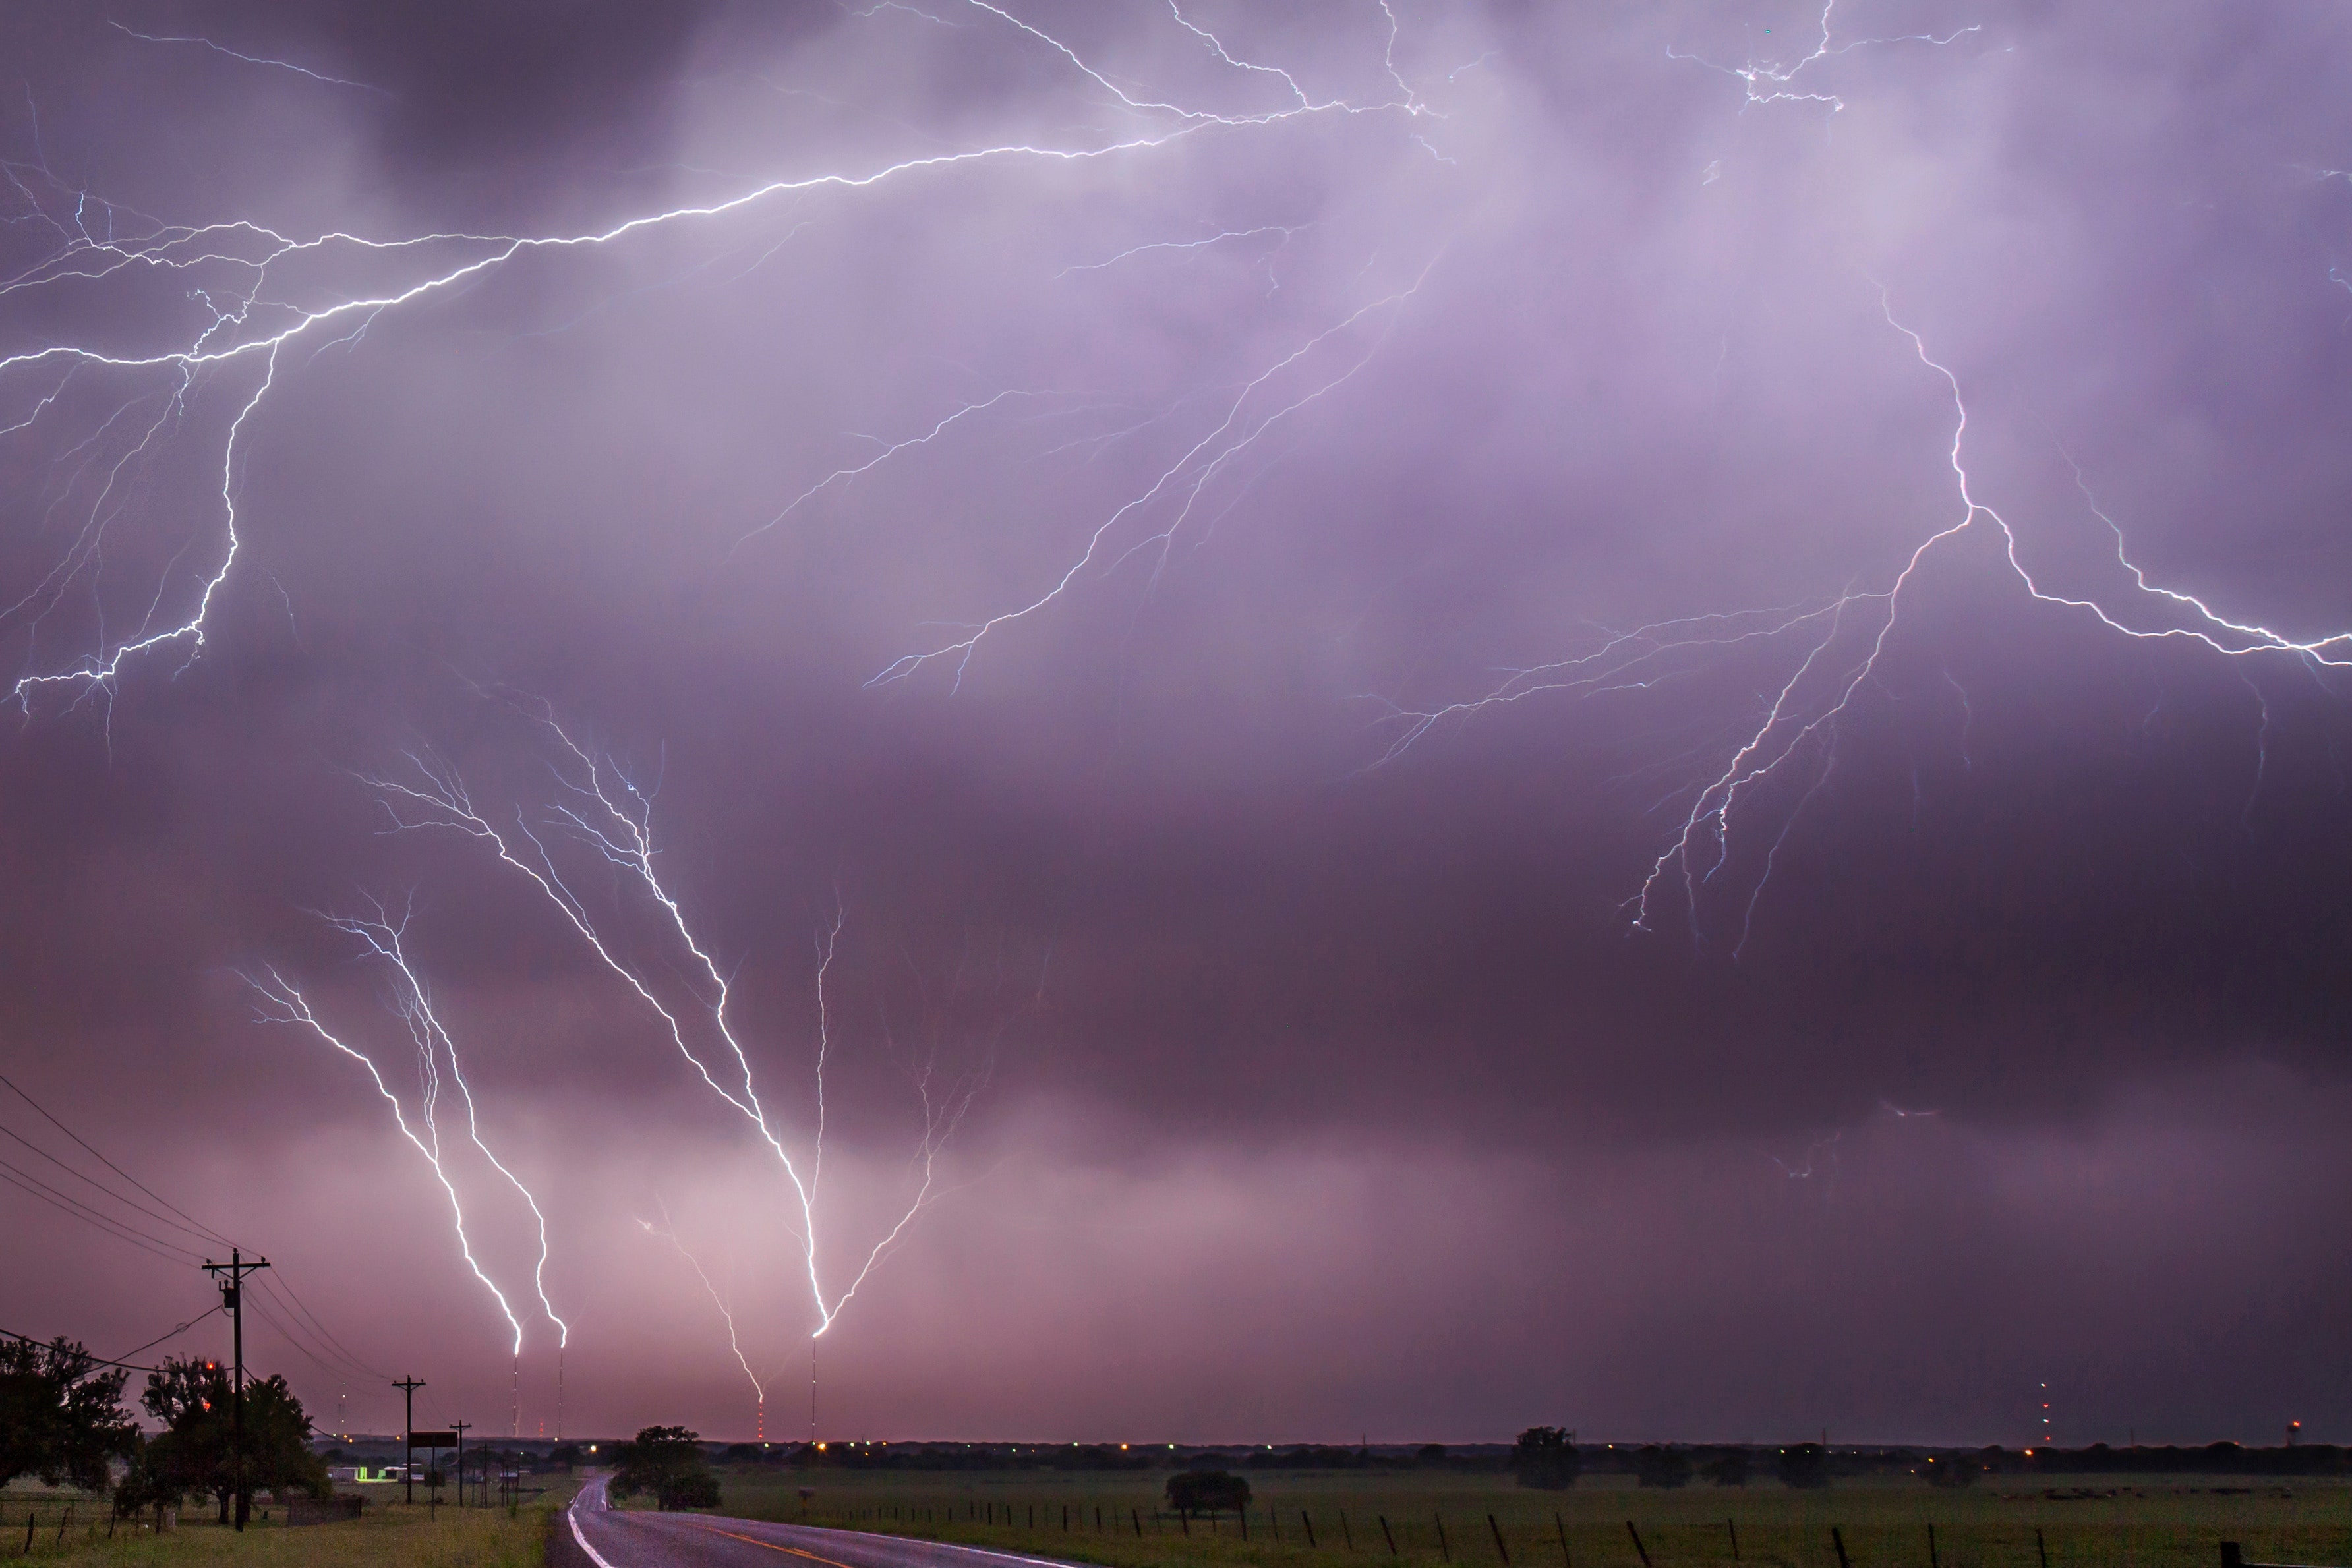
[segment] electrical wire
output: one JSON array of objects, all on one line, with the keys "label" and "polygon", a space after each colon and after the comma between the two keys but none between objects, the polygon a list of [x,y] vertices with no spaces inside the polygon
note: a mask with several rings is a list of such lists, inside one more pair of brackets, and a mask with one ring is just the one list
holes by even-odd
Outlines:
[{"label": "electrical wire", "polygon": [[[158,1367],[96,1357],[83,1351],[80,1357],[96,1365],[122,1368],[126,1370],[157,1373],[163,1369]],[[54,1343],[0,1328],[0,1336],[40,1346],[47,1346]]]},{"label": "electrical wire", "polygon": [[0,1074],[0,1086],[5,1086],[71,1140],[112,1172],[196,1228],[197,1232],[220,1245],[233,1247],[236,1244],[218,1232],[207,1228],[131,1176],[86,1142],[4,1074]]},{"label": "electrical wire", "polygon": [[[171,1331],[125,1353],[125,1357],[142,1353],[187,1332],[198,1323],[226,1310],[224,1305],[216,1305],[197,1316],[177,1325]],[[109,1364],[121,1365],[128,1364],[126,1361],[117,1361]]]},{"label": "electrical wire", "polygon": [[140,1214],[166,1227],[205,1240],[214,1239],[209,1234],[127,1197],[5,1126],[0,1126],[0,1135],[8,1138],[69,1176]]},{"label": "electrical wire", "polygon": [[195,1255],[174,1244],[133,1229],[57,1191],[5,1162],[0,1160],[0,1179],[37,1198],[132,1245],[175,1263],[192,1265],[199,1261]]}]

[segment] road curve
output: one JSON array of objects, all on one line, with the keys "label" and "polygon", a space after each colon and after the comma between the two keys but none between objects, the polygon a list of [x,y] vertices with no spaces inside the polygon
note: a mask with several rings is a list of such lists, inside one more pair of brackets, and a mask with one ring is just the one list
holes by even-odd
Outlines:
[{"label": "road curve", "polygon": [[551,1540],[548,1562],[562,1568],[1006,1568],[1010,1565],[1069,1568],[1052,1560],[970,1547],[866,1533],[690,1513],[611,1510],[605,1493],[607,1477],[592,1477],[565,1513],[562,1526]]}]

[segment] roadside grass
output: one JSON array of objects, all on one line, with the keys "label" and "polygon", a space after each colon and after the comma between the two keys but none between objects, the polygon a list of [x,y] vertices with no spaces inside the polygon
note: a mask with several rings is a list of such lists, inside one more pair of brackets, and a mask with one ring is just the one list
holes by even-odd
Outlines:
[{"label": "roadside grass", "polygon": [[[1161,1511],[1163,1475],[1065,1475],[1050,1472],[889,1473],[722,1467],[723,1511],[743,1517],[868,1531],[1118,1568],[2219,1568],[2221,1542],[2238,1541],[2250,1562],[2352,1565],[2352,1485],[2331,1481],[2259,1485],[2236,1478],[1999,1478],[1957,1491],[1899,1479],[1854,1479],[1818,1491],[1794,1491],[1778,1484],[1646,1490],[1612,1475],[1560,1493],[1521,1490],[1505,1476],[1413,1474],[1385,1481],[1358,1472],[1247,1474],[1255,1493],[1246,1541],[1234,1515],[1184,1521]],[[1841,1565],[1832,1531],[1842,1536],[1848,1563]]]},{"label": "roadside grass", "polygon": [[[361,1520],[288,1529],[281,1507],[250,1522],[243,1535],[214,1522],[210,1509],[184,1510],[176,1531],[154,1534],[150,1512],[145,1522],[117,1521],[109,1539],[109,1510],[105,1499],[39,1490],[0,1489],[0,1558],[101,1568],[158,1568],[232,1563],[267,1568],[537,1568],[543,1563],[543,1539],[553,1511],[568,1502],[576,1487],[565,1480],[509,1515],[506,1511],[370,1501]],[[28,1520],[32,1526],[30,1552],[23,1555]]]}]

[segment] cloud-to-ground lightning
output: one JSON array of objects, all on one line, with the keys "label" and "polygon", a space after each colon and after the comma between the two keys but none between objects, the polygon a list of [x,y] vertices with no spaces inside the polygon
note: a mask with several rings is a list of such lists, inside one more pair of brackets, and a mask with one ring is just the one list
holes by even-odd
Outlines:
[{"label": "cloud-to-ground lightning", "polygon": [[318,1018],[303,992],[276,969],[265,965],[244,977],[257,998],[257,1009],[265,1020],[304,1027],[338,1051],[361,1063],[391,1112],[399,1133],[423,1155],[447,1200],[459,1249],[469,1270],[489,1292],[512,1333],[514,1352],[520,1354],[524,1329],[506,1294],[477,1258],[467,1231],[463,1201],[445,1166],[437,1129],[430,1112],[438,1092],[438,1064],[428,1056],[420,1061],[420,1115],[427,1133],[422,1137],[412,1125],[400,1096],[386,1083],[380,1067],[372,1057],[336,1034]]},{"label": "cloud-to-ground lightning", "polygon": [[[674,1045],[705,1084],[748,1121],[779,1164],[793,1198],[787,1224],[801,1245],[809,1300],[816,1313],[815,1334],[823,1334],[932,1196],[939,1146],[968,1103],[968,1095],[935,1102],[927,1076],[917,1079],[924,1114],[918,1191],[845,1286],[826,1287],[819,1254],[817,1205],[823,1151],[824,1066],[832,1043],[824,985],[841,928],[839,915],[821,936],[818,952],[818,1036],[807,1151],[797,1158],[761,1094],[751,1056],[729,1013],[734,988],[707,944],[696,935],[679,898],[660,874],[652,828],[653,792],[578,742],[544,711],[533,711],[530,722],[550,742],[554,775],[562,790],[536,829],[518,808],[513,829],[521,852],[478,808],[461,778],[431,758],[413,755],[408,777],[370,777],[395,831],[447,829],[478,840],[541,890],[595,956],[657,1016]],[[667,930],[670,969],[685,977],[697,1023],[690,1030],[683,1004],[667,998],[646,966],[630,961],[607,939],[560,867],[550,841],[559,833],[625,877]],[[697,1049],[696,1037],[717,1041],[723,1053]]]},{"label": "cloud-to-ground lightning", "polygon": [[[693,1252],[687,1248],[678,1234],[666,1202],[656,1198],[663,1218],[658,1231],[688,1264],[719,1313],[726,1326],[731,1352],[754,1391],[758,1412],[757,1421],[760,1433],[764,1436],[764,1385],[742,1347],[735,1315],[726,1297],[720,1292]],[[657,1228],[647,1221],[640,1220],[639,1225],[650,1234]]]}]

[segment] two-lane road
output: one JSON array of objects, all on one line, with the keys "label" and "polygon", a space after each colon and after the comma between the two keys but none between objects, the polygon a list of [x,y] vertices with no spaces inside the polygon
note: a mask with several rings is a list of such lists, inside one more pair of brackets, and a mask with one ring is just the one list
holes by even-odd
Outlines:
[{"label": "two-lane road", "polygon": [[864,1533],[697,1514],[612,1510],[605,1496],[606,1477],[593,1478],[572,1503],[549,1554],[550,1563],[570,1568],[1066,1568],[1050,1560],[969,1547]]}]

